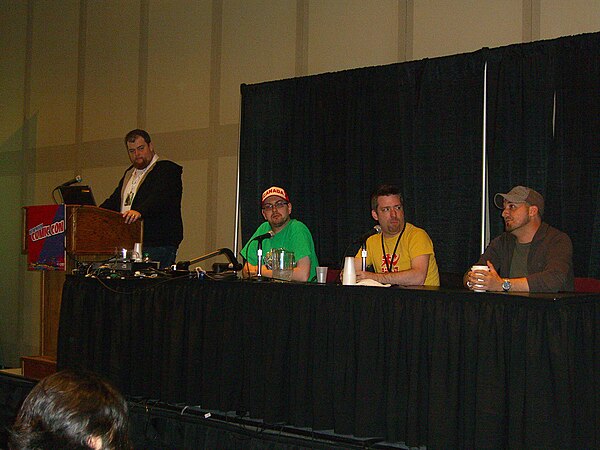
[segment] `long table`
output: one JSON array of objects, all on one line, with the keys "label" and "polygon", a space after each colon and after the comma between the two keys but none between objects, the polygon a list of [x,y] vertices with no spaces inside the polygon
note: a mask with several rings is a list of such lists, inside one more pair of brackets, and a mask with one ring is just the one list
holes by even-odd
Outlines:
[{"label": "long table", "polygon": [[225,411],[244,411],[269,423],[282,423],[358,436],[381,436],[388,441],[442,448],[600,448],[600,295],[475,293],[465,290],[381,288],[293,283],[266,283],[173,278],[154,280],[105,280],[68,276],[63,290],[58,347],[58,368],[81,367],[106,375],[127,397],[138,397]]}]

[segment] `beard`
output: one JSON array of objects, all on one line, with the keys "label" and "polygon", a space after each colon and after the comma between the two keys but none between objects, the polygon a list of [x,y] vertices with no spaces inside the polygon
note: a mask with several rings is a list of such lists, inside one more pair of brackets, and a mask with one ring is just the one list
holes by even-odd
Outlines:
[{"label": "beard", "polygon": [[508,232],[512,232],[528,224],[531,220],[529,216],[526,216],[523,220],[519,221],[515,221],[512,217],[509,221],[505,220],[505,230]]},{"label": "beard", "polygon": [[137,159],[133,161],[133,165],[136,169],[141,170],[145,169],[150,163],[152,161],[147,161],[143,159]]}]

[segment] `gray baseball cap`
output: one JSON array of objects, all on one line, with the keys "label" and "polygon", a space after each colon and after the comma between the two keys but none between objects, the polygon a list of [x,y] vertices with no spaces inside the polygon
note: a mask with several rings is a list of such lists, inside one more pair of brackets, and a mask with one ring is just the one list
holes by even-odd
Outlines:
[{"label": "gray baseball cap", "polygon": [[533,206],[537,206],[539,211],[540,216],[542,216],[544,211],[544,197],[536,191],[528,187],[520,186],[516,186],[507,193],[497,193],[494,197],[494,203],[497,208],[502,209],[504,208],[504,200],[514,203],[527,203]]}]

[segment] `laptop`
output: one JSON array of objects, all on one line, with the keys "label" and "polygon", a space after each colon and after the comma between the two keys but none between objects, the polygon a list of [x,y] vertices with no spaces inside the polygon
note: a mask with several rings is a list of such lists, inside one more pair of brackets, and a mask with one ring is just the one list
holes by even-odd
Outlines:
[{"label": "laptop", "polygon": [[90,186],[88,185],[72,185],[70,186],[63,186],[58,188],[59,191],[62,198],[62,203],[66,204],[75,205],[88,205],[97,206]]}]

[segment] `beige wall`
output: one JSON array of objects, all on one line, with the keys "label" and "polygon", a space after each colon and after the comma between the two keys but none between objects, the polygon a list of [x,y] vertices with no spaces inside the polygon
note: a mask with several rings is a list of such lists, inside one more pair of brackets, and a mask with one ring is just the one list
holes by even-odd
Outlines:
[{"label": "beige wall", "polygon": [[521,42],[600,30],[600,3],[596,0],[129,0],[20,0],[0,0],[0,181],[3,187],[1,242],[0,249],[5,268],[0,274],[0,365],[16,365],[21,354],[36,354],[39,338],[39,274],[25,272],[25,258],[20,253],[21,205],[51,203],[51,188],[79,173],[93,187],[99,201],[111,192],[128,162],[121,137],[134,126],[148,129],[161,156],[184,165],[184,238],[178,259],[189,259],[225,246],[233,249],[240,94],[241,84],[453,54]]}]

